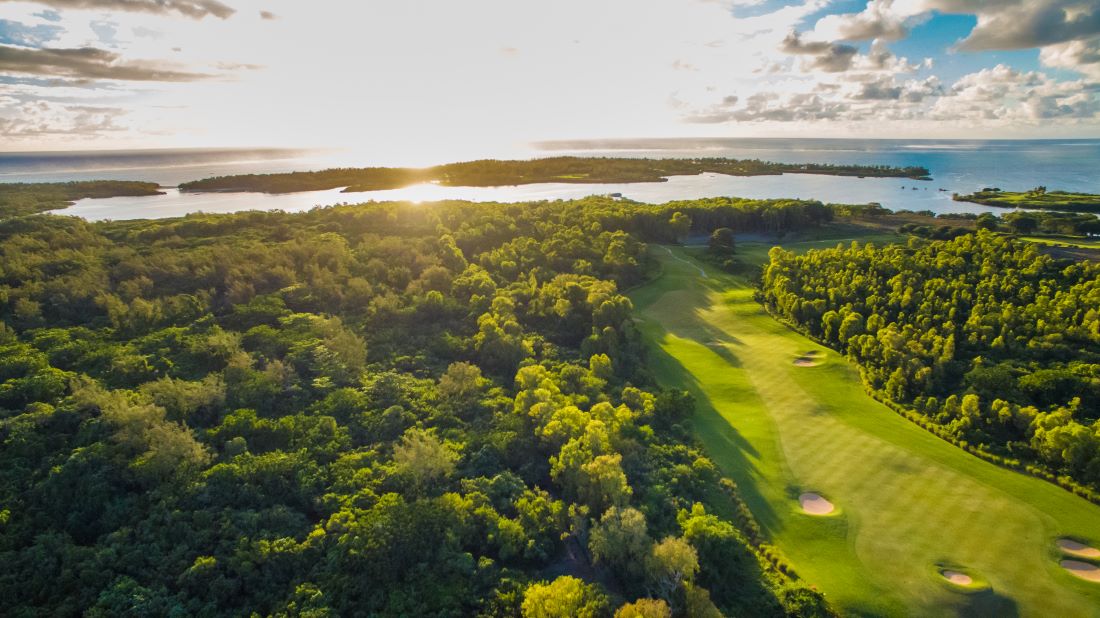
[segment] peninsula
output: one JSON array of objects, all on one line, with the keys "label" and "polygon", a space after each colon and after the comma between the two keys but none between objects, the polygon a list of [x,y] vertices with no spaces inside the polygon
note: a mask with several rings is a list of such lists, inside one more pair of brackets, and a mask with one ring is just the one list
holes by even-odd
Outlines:
[{"label": "peninsula", "polygon": [[998,188],[985,188],[980,191],[966,195],[955,194],[952,198],[956,201],[963,201],[998,207],[1052,210],[1074,212],[1100,213],[1100,195],[1047,190],[1043,185],[1027,191],[1020,192],[1004,191]]},{"label": "peninsula", "polygon": [[163,193],[157,183],[150,182],[107,180],[96,180],[61,183],[0,183],[0,217],[26,215],[65,208],[72,205],[75,200],[87,198],[106,198],[113,197],[158,195]]},{"label": "peninsula", "polygon": [[670,176],[714,173],[738,176],[778,175],[788,173],[867,177],[891,177],[929,180],[930,171],[923,167],[896,167],[877,165],[798,164],[722,158],[656,159],[646,158],[575,157],[552,157],[527,160],[481,160],[446,164],[427,168],[395,168],[379,167],[327,169],[322,171],[221,176],[180,184],[180,191],[201,192],[228,191],[278,193],[335,189],[345,187],[345,193],[392,189],[425,182],[434,182],[442,185],[483,187],[543,183],[590,183],[595,184],[653,182],[665,182]]}]

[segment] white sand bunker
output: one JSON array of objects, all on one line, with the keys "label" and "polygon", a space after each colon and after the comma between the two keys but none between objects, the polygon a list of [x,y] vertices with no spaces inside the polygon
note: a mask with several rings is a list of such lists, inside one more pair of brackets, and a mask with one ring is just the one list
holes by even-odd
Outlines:
[{"label": "white sand bunker", "polygon": [[940,573],[946,580],[953,584],[960,586],[969,586],[973,583],[973,579],[964,573],[952,570],[944,570]]},{"label": "white sand bunker", "polygon": [[833,504],[816,493],[804,493],[799,496],[799,503],[804,512],[813,515],[825,515],[833,512],[835,508]]},{"label": "white sand bunker", "polygon": [[1100,558],[1100,549],[1095,548],[1067,538],[1063,538],[1056,541],[1057,546],[1065,553],[1073,556],[1093,559]]},{"label": "white sand bunker", "polygon": [[1100,583],[1100,567],[1089,563],[1073,560],[1062,560],[1059,565],[1075,576],[1088,581]]}]

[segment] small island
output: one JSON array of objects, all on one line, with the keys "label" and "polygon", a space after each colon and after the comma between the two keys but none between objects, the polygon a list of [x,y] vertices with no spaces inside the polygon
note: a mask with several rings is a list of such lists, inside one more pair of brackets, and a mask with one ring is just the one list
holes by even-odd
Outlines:
[{"label": "small island", "polygon": [[65,208],[72,205],[77,200],[87,198],[102,198],[132,196],[146,196],[163,194],[158,184],[153,182],[106,180],[95,180],[58,183],[0,183],[0,217],[21,216]]},{"label": "small island", "polygon": [[954,194],[952,198],[956,201],[963,201],[998,207],[1052,210],[1075,212],[1100,213],[1100,195],[1047,190],[1046,186],[1039,186],[1028,191],[1020,192],[1003,191],[998,188],[985,188],[980,191],[966,195]]},{"label": "small island", "polygon": [[328,169],[320,171],[222,176],[184,183],[179,186],[181,191],[198,192],[228,191],[282,193],[333,189],[343,187],[345,192],[355,192],[394,189],[425,182],[433,182],[447,186],[485,187],[542,183],[586,183],[590,184],[664,182],[671,176],[713,173],[738,176],[778,175],[787,173],[866,177],[910,178],[916,180],[930,180],[930,171],[923,167],[896,167],[877,165],[796,164],[722,158],[665,159],[563,156],[525,160],[481,160],[446,164],[427,168],[393,168],[381,167]]}]

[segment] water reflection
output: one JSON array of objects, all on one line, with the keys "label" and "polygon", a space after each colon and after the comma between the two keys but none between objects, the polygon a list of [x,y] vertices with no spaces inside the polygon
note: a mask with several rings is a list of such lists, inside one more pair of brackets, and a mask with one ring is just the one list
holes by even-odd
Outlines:
[{"label": "water reflection", "polygon": [[974,187],[958,183],[901,179],[861,178],[792,174],[773,176],[734,177],[717,174],[702,174],[694,176],[678,176],[661,183],[591,184],[552,183],[494,187],[450,187],[427,183],[391,190],[350,193],[342,193],[339,189],[276,195],[249,193],[181,193],[175,188],[166,189],[166,195],[81,200],[74,206],[54,213],[78,216],[91,220],[178,217],[192,212],[222,213],[256,210],[304,211],[317,206],[374,201],[406,201],[421,202],[447,200],[491,201],[508,202],[580,198],[596,194],[620,193],[624,198],[651,203],[712,197],[732,196],[756,199],[775,198],[803,198],[835,203],[860,203],[877,202],[890,209],[929,210],[939,213],[960,212],[1004,212],[1003,209],[952,201],[951,192],[970,192]]}]

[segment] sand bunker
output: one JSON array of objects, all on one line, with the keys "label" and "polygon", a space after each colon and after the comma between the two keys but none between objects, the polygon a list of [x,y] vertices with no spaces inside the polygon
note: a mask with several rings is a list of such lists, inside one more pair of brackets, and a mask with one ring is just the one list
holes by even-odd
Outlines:
[{"label": "sand bunker", "polygon": [[1100,567],[1089,563],[1073,560],[1062,560],[1059,565],[1077,577],[1088,581],[1100,583]]},{"label": "sand bunker", "polygon": [[804,512],[813,515],[825,515],[833,512],[835,507],[832,503],[815,493],[804,493],[799,496],[799,503]]},{"label": "sand bunker", "polygon": [[1093,559],[1100,558],[1100,549],[1092,547],[1071,539],[1063,538],[1056,541],[1057,546],[1065,553],[1078,557],[1088,558]]},{"label": "sand bunker", "polygon": [[821,364],[820,358],[821,352],[817,350],[813,350],[800,354],[793,362],[794,365],[800,367],[814,367]]},{"label": "sand bunker", "polygon": [[960,586],[969,586],[973,583],[973,579],[969,576],[961,572],[950,570],[944,570],[940,572],[944,578],[953,584]]}]

